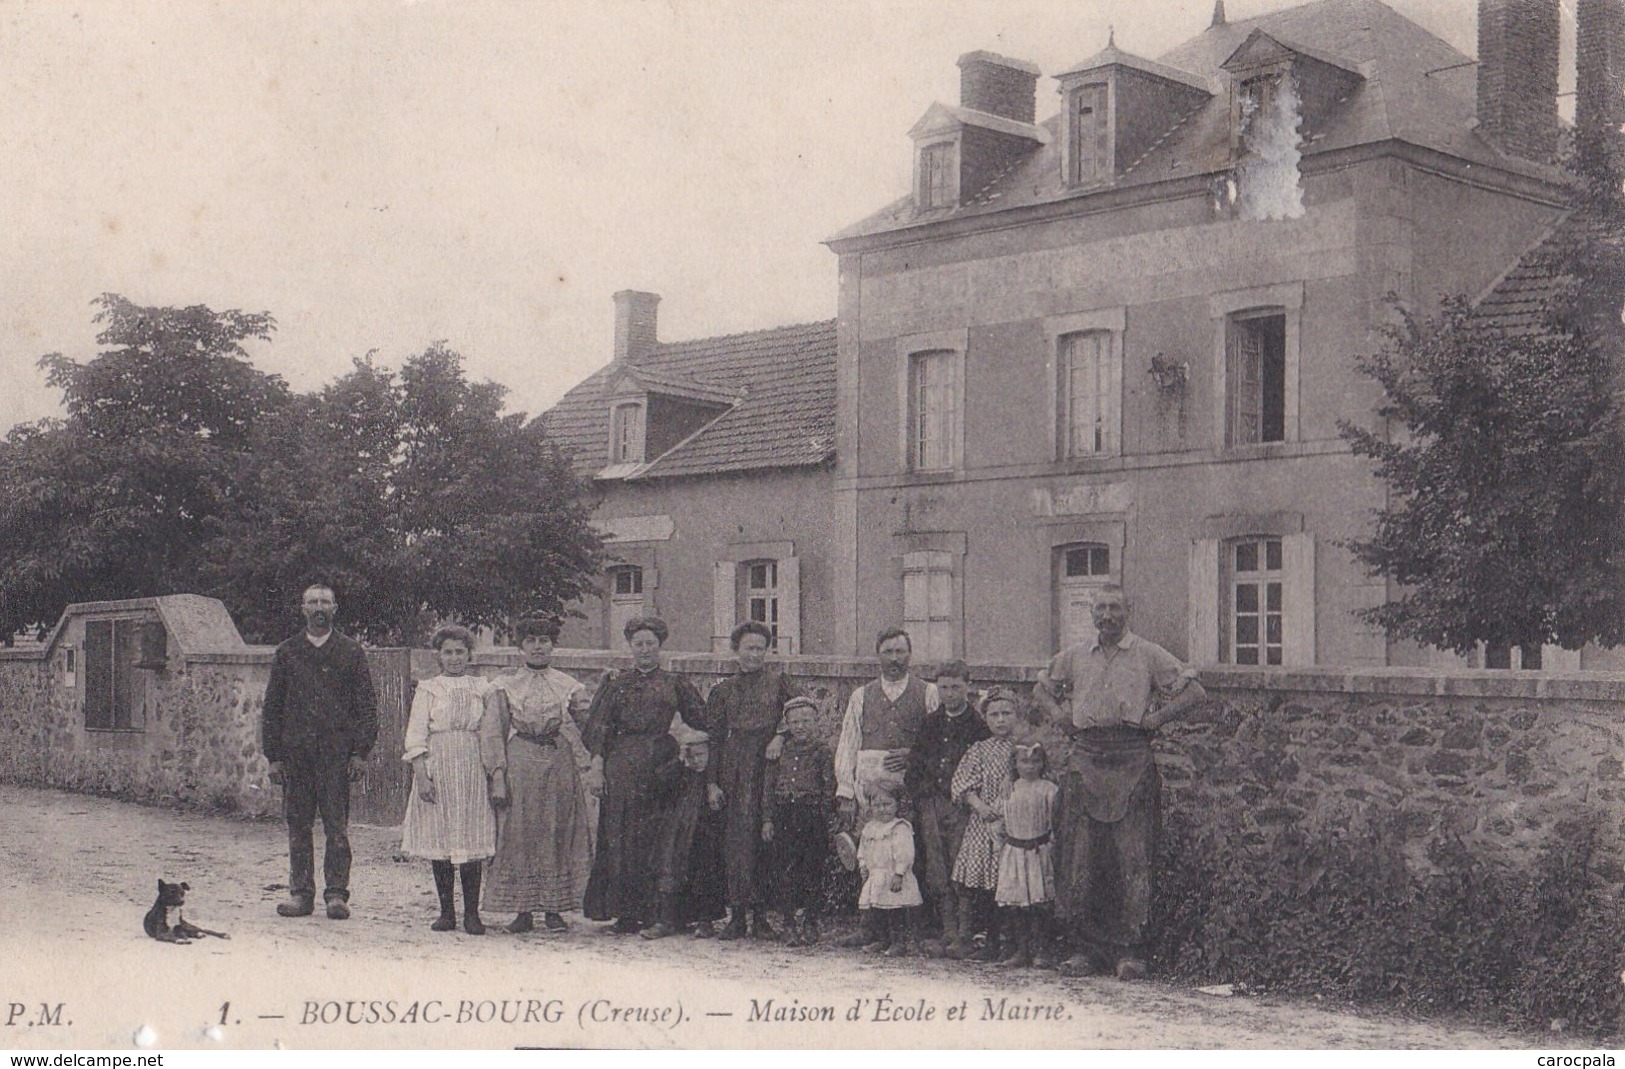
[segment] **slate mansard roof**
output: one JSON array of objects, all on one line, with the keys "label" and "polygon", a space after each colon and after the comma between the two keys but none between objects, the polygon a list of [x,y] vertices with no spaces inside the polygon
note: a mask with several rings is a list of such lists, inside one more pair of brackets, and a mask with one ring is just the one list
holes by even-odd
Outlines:
[{"label": "slate mansard roof", "polygon": [[1213,96],[1177,122],[1139,160],[1125,161],[1128,169],[1111,183],[1072,187],[1063,182],[1061,120],[1058,114],[1040,123],[1049,139],[952,210],[920,213],[911,194],[828,239],[832,244],[957,218],[1089,196],[1096,193],[1227,171],[1233,165],[1228,74],[1221,66],[1259,30],[1289,49],[1361,75],[1361,79],[1302,148],[1304,157],[1386,141],[1398,141],[1542,181],[1562,181],[1556,169],[1501,152],[1476,130],[1476,82],[1474,60],[1377,0],[1319,0],[1294,8],[1213,26],[1151,62],[1128,63],[1147,69],[1182,72],[1185,84],[1206,85]]},{"label": "slate mansard roof", "polygon": [[[659,457],[649,456],[644,464],[622,478],[630,480],[814,467],[829,463],[835,454],[836,323],[831,320],[717,337],[660,344],[631,361],[631,373],[653,393],[661,392],[662,382],[684,383],[734,400],[713,419]],[[609,386],[624,368],[611,363],[572,389],[543,417],[548,434],[572,453],[577,471],[590,476],[609,466]]]}]

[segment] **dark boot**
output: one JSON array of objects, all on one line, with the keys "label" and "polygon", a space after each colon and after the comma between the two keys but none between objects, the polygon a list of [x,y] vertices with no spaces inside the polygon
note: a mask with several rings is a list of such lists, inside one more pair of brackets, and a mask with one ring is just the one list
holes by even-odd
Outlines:
[{"label": "dark boot", "polygon": [[779,940],[781,933],[770,923],[766,909],[752,908],[749,912],[749,932],[751,937],[764,940]]},{"label": "dark boot", "polygon": [[450,931],[455,929],[456,921],[454,900],[455,878],[455,869],[450,861],[435,860],[431,863],[440,909],[439,917],[430,925],[433,931]]},{"label": "dark boot", "polygon": [[859,926],[857,931],[837,941],[837,946],[848,948],[860,948],[881,940],[879,920],[874,909],[859,909]]},{"label": "dark boot", "polygon": [[657,896],[656,907],[656,922],[639,933],[643,939],[656,940],[678,934],[679,930],[676,923],[677,909],[676,895],[671,893],[662,893]]},{"label": "dark boot", "polygon": [[1003,924],[1002,911],[993,904],[990,893],[978,892],[978,910],[986,919],[985,929],[986,935],[984,945],[971,956],[971,960],[996,963],[1002,960],[1003,952],[1001,944],[1001,936]]},{"label": "dark boot", "polygon": [[916,907],[908,907],[898,910],[892,910],[891,925],[892,939],[884,954],[889,957],[905,957],[914,953],[918,942],[918,931],[920,910]]},{"label": "dark boot", "polygon": [[534,918],[532,913],[522,911],[517,913],[514,920],[505,926],[501,926],[498,930],[510,934],[521,934],[530,932],[534,930]]},{"label": "dark boot", "polygon": [[550,911],[545,912],[543,921],[545,929],[550,932],[563,932],[568,930],[568,926],[562,917],[558,912]]},{"label": "dark boot", "polygon": [[729,920],[722,930],[717,934],[717,938],[722,941],[731,941],[746,937],[749,931],[747,921],[747,909],[743,907],[730,907]]},{"label": "dark boot", "polygon": [[1033,967],[1043,969],[1053,969],[1056,963],[1053,945],[1053,923],[1050,907],[1046,905],[1033,907],[1031,911],[1029,939]]},{"label": "dark boot", "polygon": [[472,935],[484,935],[486,930],[479,913],[479,900],[481,884],[481,862],[471,861],[460,865],[461,880],[464,899],[464,913],[463,926],[466,933]]},{"label": "dark boot", "polygon": [[956,960],[963,960],[974,951],[974,935],[975,929],[972,905],[968,895],[952,894],[946,901],[948,915],[953,925],[952,933],[945,930],[945,937],[949,939],[944,949],[945,957]]},{"label": "dark boot", "polygon": [[1019,968],[1031,964],[1030,939],[1030,910],[1020,908],[1008,908],[1001,910],[1005,915],[1005,930],[1007,934],[1007,954],[1000,962],[1001,966],[1007,968]]},{"label": "dark boot", "polygon": [[953,901],[949,892],[932,897],[930,907],[934,912],[934,924],[931,931],[926,931],[925,918],[921,917],[918,946],[921,955],[930,958],[940,958],[945,956],[946,946],[955,933]]},{"label": "dark boot", "polygon": [[873,939],[862,948],[867,953],[884,953],[892,946],[897,934],[894,927],[897,919],[897,911],[886,909],[870,909],[872,920],[871,932]]}]

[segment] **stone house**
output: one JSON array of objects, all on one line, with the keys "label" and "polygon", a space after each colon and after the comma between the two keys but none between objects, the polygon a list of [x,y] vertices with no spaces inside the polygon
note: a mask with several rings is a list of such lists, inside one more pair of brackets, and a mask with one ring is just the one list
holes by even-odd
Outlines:
[{"label": "stone house", "polygon": [[833,653],[836,612],[827,600],[836,572],[828,519],[834,445],[835,323],[825,322],[673,343],[658,341],[656,294],[624,290],[616,295],[615,349],[611,363],[568,392],[545,416],[548,433],[572,452],[578,472],[592,480],[599,496],[595,517],[611,555],[601,597],[580,605],[586,619],[569,619],[560,641],[567,646],[622,648],[621,627],[632,616],[658,613],[672,626],[668,649],[696,651],[724,649],[736,621],[755,618],[774,628],[779,653]]},{"label": "stone house", "polygon": [[[675,346],[654,343],[652,297],[617,295],[628,334],[613,363],[570,394],[548,418],[605,490],[600,511],[624,568],[659,568],[661,592],[642,601],[673,619],[673,649],[713,649],[727,617],[747,614],[754,561],[801,557],[797,650],[862,655],[878,627],[908,626],[922,662],[960,656],[979,664],[1031,664],[1090,633],[1088,605],[1101,584],[1121,583],[1136,605],[1136,629],[1196,663],[1292,667],[1460,664],[1456,658],[1389,640],[1353,616],[1394,593],[1341,548],[1385,501],[1385,488],[1339,436],[1339,420],[1371,424],[1377,392],[1355,361],[1378,344],[1389,293],[1422,311],[1457,293],[1509,308],[1530,294],[1527,264],[1565,219],[1571,186],[1558,166],[1559,0],[1480,0],[1477,63],[1376,0],[1320,0],[1234,23],[1217,3],[1211,25],[1164,56],[1141,57],[1115,43],[1054,76],[1060,112],[1039,122],[1037,66],[984,51],[962,55],[959,103],[932,103],[912,129],[914,189],[827,241],[840,260],[836,324],[786,330],[820,345],[834,331],[833,385],[812,449],[724,468],[711,442],[769,387],[704,374],[705,353],[755,344],[716,338]],[[1581,48],[1581,83],[1606,78],[1620,28],[1619,0],[1581,0],[1593,26]],[[1545,668],[1609,667],[1607,654],[1546,649]],[[608,642],[616,593],[570,636]],[[804,411],[756,408],[758,427],[803,420]],[[628,432],[626,419],[654,420],[662,397],[669,429]]]}]

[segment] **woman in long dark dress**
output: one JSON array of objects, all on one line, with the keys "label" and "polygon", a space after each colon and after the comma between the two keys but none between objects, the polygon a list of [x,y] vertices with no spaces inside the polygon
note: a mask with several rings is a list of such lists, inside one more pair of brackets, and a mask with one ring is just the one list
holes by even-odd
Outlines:
[{"label": "woman in long dark dress", "polygon": [[762,623],[748,622],[735,627],[729,641],[738,658],[739,671],[713,686],[705,704],[713,754],[714,781],[721,792],[724,814],[723,853],[730,918],[719,939],[738,939],[749,932],[768,939],[774,934],[763,913],[764,898],[759,861],[762,852],[763,790],[768,748],[780,728],[784,705],[799,692],[783,673],[765,670],[766,655],[773,638],[771,630]]},{"label": "woman in long dark dress", "polygon": [[589,710],[584,739],[594,761],[590,780],[601,797],[596,851],[582,909],[590,920],[616,920],[611,930],[619,935],[637,932],[650,918],[654,889],[655,857],[661,814],[653,788],[657,741],[670,732],[674,715],[696,731],[705,730],[703,701],[690,682],[660,668],[660,649],[669,634],[664,622],[651,616],[630,620],[623,629],[633,653],[634,669],[607,677],[597,691]]}]

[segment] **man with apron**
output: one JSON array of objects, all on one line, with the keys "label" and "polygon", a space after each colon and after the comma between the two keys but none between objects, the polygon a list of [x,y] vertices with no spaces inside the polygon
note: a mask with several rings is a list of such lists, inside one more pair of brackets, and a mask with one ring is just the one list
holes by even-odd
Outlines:
[{"label": "man with apron", "polygon": [[[1161,783],[1149,745],[1155,731],[1207,696],[1192,672],[1161,647],[1127,631],[1128,604],[1120,586],[1102,588],[1091,609],[1098,641],[1076,645],[1058,653],[1035,685],[1034,699],[1071,742],[1059,768],[1062,797],[1056,870],[1058,914],[1075,936],[1075,952],[1060,968],[1068,976],[1113,970],[1120,979],[1143,979],[1146,931],[1154,892],[1153,879],[1160,824]],[[1162,703],[1152,711],[1154,694]]]}]

